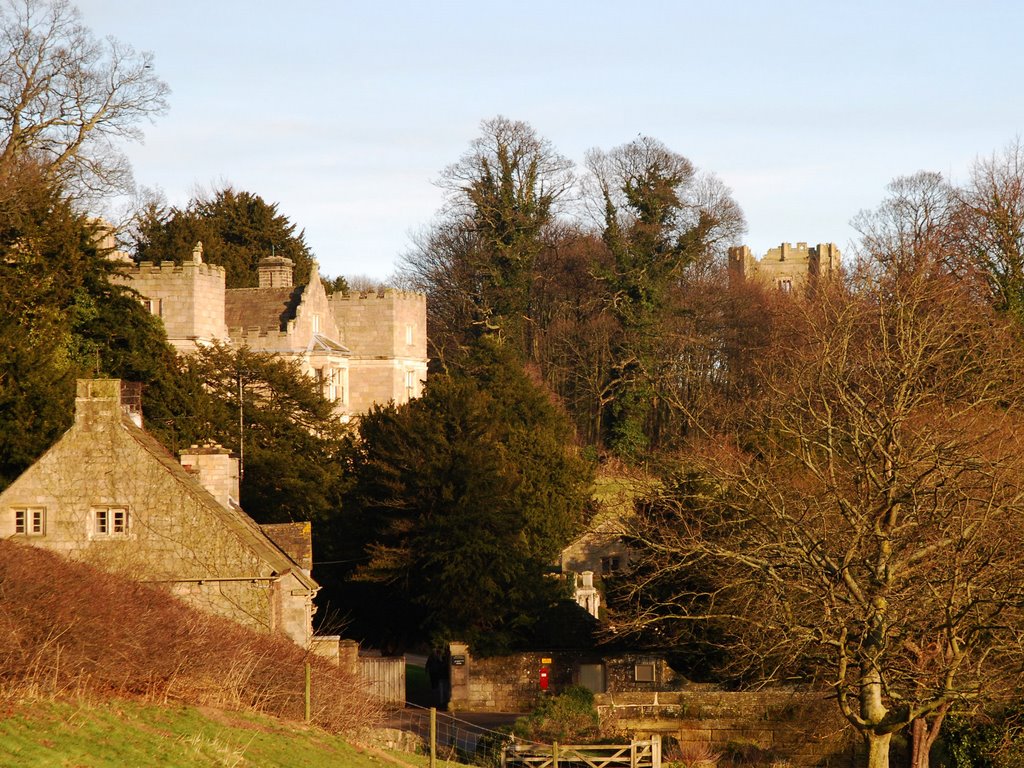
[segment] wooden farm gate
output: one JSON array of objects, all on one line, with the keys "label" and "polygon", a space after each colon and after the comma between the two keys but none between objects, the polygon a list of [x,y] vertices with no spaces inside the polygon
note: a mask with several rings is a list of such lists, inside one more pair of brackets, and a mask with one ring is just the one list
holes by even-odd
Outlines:
[{"label": "wooden farm gate", "polygon": [[661,768],[661,751],[660,739],[655,739],[640,741],[635,740],[626,745],[561,745],[511,744],[502,753],[502,768],[597,768]]}]

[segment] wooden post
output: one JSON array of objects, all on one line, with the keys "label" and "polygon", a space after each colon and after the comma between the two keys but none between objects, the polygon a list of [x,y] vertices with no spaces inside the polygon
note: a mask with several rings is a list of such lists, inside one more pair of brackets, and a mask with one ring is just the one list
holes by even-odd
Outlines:
[{"label": "wooden post", "polygon": [[436,753],[437,735],[436,708],[431,707],[430,712],[430,725],[429,768],[436,768]]},{"label": "wooden post", "polygon": [[630,744],[630,764],[631,768],[638,768],[637,751],[637,743],[635,739],[631,739]]},{"label": "wooden post", "polygon": [[559,758],[559,748],[558,743],[556,740],[552,745],[552,768],[558,768]]},{"label": "wooden post", "polygon": [[306,723],[311,722],[311,665],[309,661],[306,661],[305,666],[304,706],[304,718]]}]

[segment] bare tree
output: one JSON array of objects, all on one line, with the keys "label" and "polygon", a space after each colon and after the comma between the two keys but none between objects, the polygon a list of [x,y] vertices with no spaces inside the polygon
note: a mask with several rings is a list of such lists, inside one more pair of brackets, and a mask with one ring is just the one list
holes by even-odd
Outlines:
[{"label": "bare tree", "polygon": [[1018,139],[1000,153],[976,161],[966,184],[956,191],[956,208],[954,212],[954,224],[959,258],[955,264],[958,274],[979,275],[987,282],[993,305],[1024,319],[1024,147]]},{"label": "bare tree", "polygon": [[166,112],[169,87],[153,73],[151,53],[139,52],[111,37],[99,41],[80,21],[79,11],[66,0],[5,0],[0,9],[0,163],[0,170],[28,160],[41,164],[82,194],[97,195],[112,191],[124,191],[131,187],[131,173],[127,161],[114,145],[122,139],[141,140],[140,122]]},{"label": "bare tree", "polygon": [[950,707],[969,707],[1011,691],[1020,674],[1024,628],[1021,537],[1024,533],[1024,390],[1021,346],[1008,321],[972,299],[961,283],[933,271],[921,270],[897,278],[865,272],[855,290],[833,284],[813,303],[790,302],[775,331],[772,350],[758,370],[760,396],[750,399],[742,424],[696,451],[687,462],[691,475],[637,517],[636,537],[649,558],[634,582],[632,623],[667,635],[686,624],[711,622],[707,637],[727,647],[737,668],[758,679],[805,679],[832,688],[843,716],[865,740],[870,768],[887,766],[891,736],[912,723],[933,733]]}]

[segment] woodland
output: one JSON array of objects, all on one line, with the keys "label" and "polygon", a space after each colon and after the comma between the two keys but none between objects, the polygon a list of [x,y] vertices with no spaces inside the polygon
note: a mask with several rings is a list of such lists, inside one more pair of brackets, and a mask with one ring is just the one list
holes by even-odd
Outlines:
[{"label": "woodland", "polygon": [[[167,87],[131,47],[94,37],[67,3],[26,0],[0,12],[6,53],[0,64],[0,479],[6,486],[69,426],[75,378],[107,375],[143,382],[145,425],[171,450],[211,439],[246,456],[241,504],[258,522],[313,521],[322,619],[388,650],[464,638],[485,654],[536,644],[565,591],[546,571],[599,510],[591,495],[594,475],[640,478],[634,510],[623,520],[635,567],[605,584],[609,620],[620,640],[669,652],[690,674],[732,685],[775,683],[826,686],[865,747],[866,765],[887,766],[893,735],[909,734],[913,768],[926,765],[937,738],[945,743],[949,765],[1015,765],[1024,645],[1021,536],[1024,532],[1024,346],[1024,149],[1018,141],[977,161],[963,184],[929,171],[895,178],[876,207],[853,216],[859,239],[838,273],[786,296],[755,281],[730,281],[725,252],[745,234],[743,211],[722,182],[655,138],[640,136],[611,149],[593,149],[578,168],[527,123],[500,116],[482,121],[479,136],[439,177],[447,202],[406,255],[391,284],[427,294],[431,370],[421,399],[378,405],[349,429],[334,419],[316,384],[273,356],[217,347],[179,358],[135,295],[109,281],[114,265],[98,246],[95,202],[131,183],[116,141],[137,136],[139,122],[166,110]],[[226,266],[229,287],[254,285],[255,261],[272,251],[294,259],[300,282],[314,260],[300,228],[258,194],[226,186],[177,208],[152,199],[135,210],[118,235],[136,259],[180,261],[201,238],[208,261]],[[349,289],[339,276],[326,282],[332,292]]]}]

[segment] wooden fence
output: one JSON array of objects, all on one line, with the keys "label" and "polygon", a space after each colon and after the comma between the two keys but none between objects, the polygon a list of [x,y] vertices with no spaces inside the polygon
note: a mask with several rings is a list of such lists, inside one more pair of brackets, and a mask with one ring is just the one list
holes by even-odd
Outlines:
[{"label": "wooden fence", "polygon": [[636,741],[623,745],[559,745],[511,744],[502,753],[502,768],[556,768],[560,766],[581,768],[661,768],[661,748],[660,739]]}]

